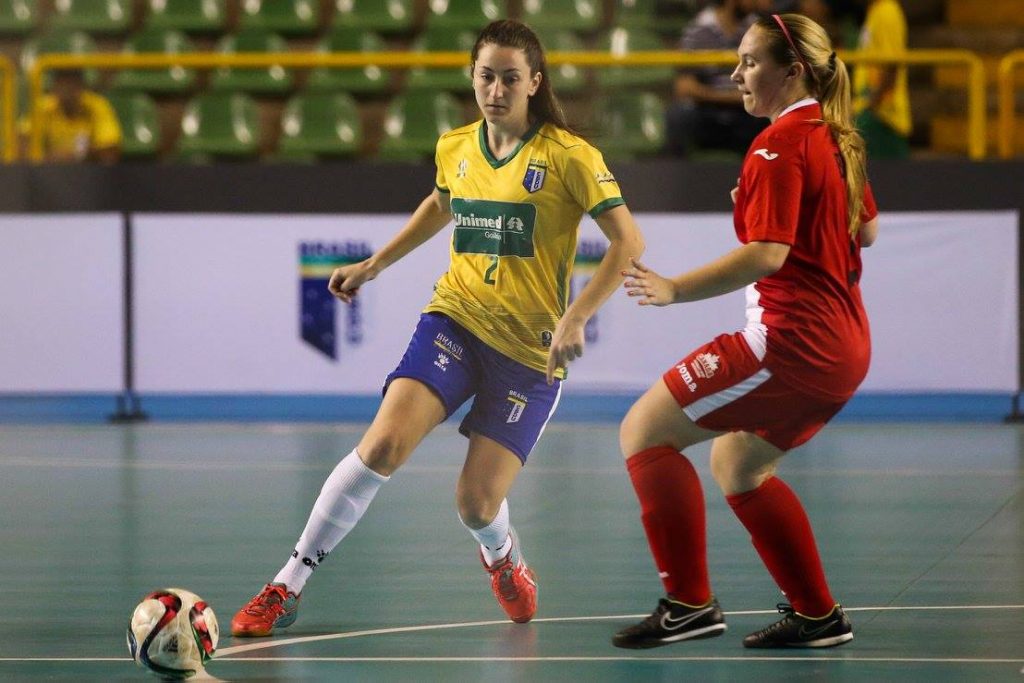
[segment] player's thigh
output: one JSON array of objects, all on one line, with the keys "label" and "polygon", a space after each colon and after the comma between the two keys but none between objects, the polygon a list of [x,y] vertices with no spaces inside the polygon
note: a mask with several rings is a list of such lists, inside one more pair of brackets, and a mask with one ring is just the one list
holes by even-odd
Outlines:
[{"label": "player's thigh", "polygon": [[461,519],[472,528],[479,528],[487,525],[493,520],[523,466],[519,456],[506,446],[485,435],[473,432],[469,438],[470,443],[466,459],[457,485],[456,500]]},{"label": "player's thigh", "polygon": [[700,427],[688,417],[663,381],[659,380],[643,394],[629,410],[620,427],[620,447],[625,459],[646,449],[658,446],[668,446],[680,451],[692,445],[715,437],[721,433]]},{"label": "player's thigh", "polygon": [[424,437],[446,417],[446,407],[435,391],[418,380],[400,376],[391,382],[374,419],[357,447],[359,454],[368,467],[384,475],[389,475],[405,462]]},{"label": "player's thigh", "polygon": [[713,440],[710,459],[712,475],[726,496],[742,493],[756,489],[766,480],[775,474],[779,462],[786,452],[753,433],[742,431],[737,431],[721,435]]}]

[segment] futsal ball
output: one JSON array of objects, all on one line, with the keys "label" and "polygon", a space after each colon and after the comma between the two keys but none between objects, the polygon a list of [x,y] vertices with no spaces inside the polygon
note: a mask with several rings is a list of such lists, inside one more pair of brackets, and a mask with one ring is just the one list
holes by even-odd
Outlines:
[{"label": "futsal ball", "polygon": [[139,603],[133,612],[127,634],[128,647],[133,658],[138,665],[163,678],[187,678],[203,671],[205,665],[212,657],[218,644],[219,630],[217,620],[212,608],[196,594],[180,588],[168,588],[152,592]]}]

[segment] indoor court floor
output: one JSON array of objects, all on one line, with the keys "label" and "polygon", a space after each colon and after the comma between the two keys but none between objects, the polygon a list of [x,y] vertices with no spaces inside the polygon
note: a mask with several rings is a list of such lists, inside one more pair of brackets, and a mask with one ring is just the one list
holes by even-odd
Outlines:
[{"label": "indoor court floor", "polygon": [[[208,674],[224,681],[682,681],[1024,681],[1024,427],[994,424],[839,423],[787,458],[779,474],[802,496],[816,531],[830,583],[854,620],[855,641],[836,650],[752,651],[741,648],[742,636],[777,619],[774,606],[783,600],[708,473],[706,446],[692,450],[708,501],[709,557],[713,585],[730,625],[724,636],[643,651],[616,650],[608,641],[614,631],[650,613],[662,591],[640,525],[638,507],[618,453],[616,424],[551,424],[510,496],[512,518],[540,585],[540,607],[533,623],[518,626],[503,619],[469,537],[454,512],[454,488],[466,443],[450,422],[437,430],[377,497],[361,524],[321,566],[306,589],[296,625],[271,638],[240,640],[224,634]],[[0,426],[0,606],[0,681],[40,680],[95,681],[152,680],[128,656],[124,633],[135,604],[150,590],[181,586],[206,598],[227,630],[231,616],[284,563],[329,470],[355,444],[365,425],[156,423],[123,426],[81,425]]]}]

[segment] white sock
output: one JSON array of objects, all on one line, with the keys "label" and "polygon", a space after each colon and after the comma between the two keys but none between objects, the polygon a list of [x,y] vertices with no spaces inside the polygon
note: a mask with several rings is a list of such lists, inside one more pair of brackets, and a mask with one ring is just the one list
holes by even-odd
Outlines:
[{"label": "white sock", "polygon": [[488,525],[479,529],[471,529],[463,520],[463,524],[480,544],[483,556],[488,565],[492,565],[507,556],[512,547],[512,538],[509,532],[509,515],[507,499],[503,499],[496,516]]},{"label": "white sock", "polygon": [[390,478],[377,473],[365,466],[354,448],[335,468],[326,480],[314,505],[307,523],[289,560],[274,579],[274,583],[284,583],[294,593],[299,594],[315,569],[354,527],[366,510],[381,485]]}]

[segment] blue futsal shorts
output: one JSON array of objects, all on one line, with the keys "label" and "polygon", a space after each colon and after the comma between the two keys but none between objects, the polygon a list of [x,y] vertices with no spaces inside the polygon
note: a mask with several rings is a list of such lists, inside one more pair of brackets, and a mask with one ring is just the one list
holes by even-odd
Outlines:
[{"label": "blue futsal shorts", "polygon": [[423,313],[406,351],[396,369],[387,376],[383,390],[384,394],[393,380],[400,377],[412,378],[424,384],[437,394],[445,406],[446,417],[451,415],[468,399],[475,396],[470,410],[460,425],[459,432],[468,437],[473,432],[492,439],[515,453],[524,464],[557,406],[561,391],[561,382],[557,377],[549,387],[544,373],[528,367],[493,349],[446,315],[438,313]]}]

